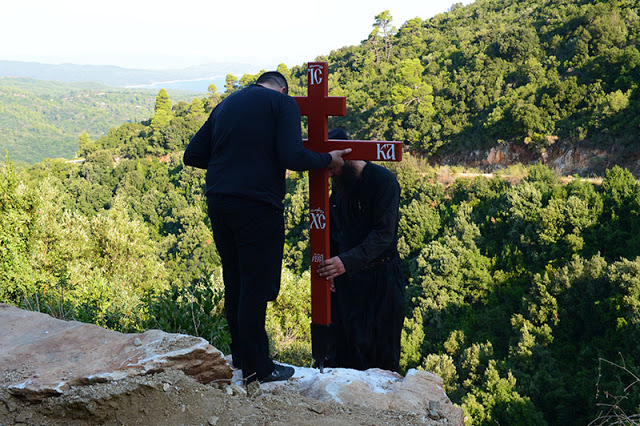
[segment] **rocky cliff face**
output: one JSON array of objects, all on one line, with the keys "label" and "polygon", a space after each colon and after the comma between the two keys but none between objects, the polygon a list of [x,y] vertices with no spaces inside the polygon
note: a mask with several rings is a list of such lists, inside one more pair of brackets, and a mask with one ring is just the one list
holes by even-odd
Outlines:
[{"label": "rocky cliff face", "polygon": [[564,176],[568,176],[576,174],[582,177],[603,176],[606,169],[610,169],[616,165],[628,169],[635,177],[640,177],[640,147],[609,148],[605,149],[588,144],[555,144],[542,150],[519,144],[506,143],[484,150],[436,155],[430,159],[430,163],[442,165],[460,165],[479,169],[485,172],[493,172],[512,165],[541,163],[546,165]]}]

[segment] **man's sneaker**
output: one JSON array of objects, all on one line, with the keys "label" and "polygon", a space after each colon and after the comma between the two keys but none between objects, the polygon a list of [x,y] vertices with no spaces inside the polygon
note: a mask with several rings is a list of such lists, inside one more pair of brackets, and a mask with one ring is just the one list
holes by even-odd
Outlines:
[{"label": "man's sneaker", "polygon": [[260,380],[261,383],[279,381],[283,381],[287,380],[293,376],[295,371],[293,367],[290,367],[277,364],[274,364],[274,368],[273,372],[268,375]]}]

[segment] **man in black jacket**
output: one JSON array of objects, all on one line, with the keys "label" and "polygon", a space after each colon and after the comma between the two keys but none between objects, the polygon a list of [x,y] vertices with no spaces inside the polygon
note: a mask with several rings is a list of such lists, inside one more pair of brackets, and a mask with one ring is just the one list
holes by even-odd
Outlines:
[{"label": "man in black jacket", "polygon": [[[356,160],[345,162],[343,167],[329,172],[334,176],[330,204],[331,257],[318,266],[319,275],[333,281],[331,306],[332,328],[335,334],[335,353],[325,365],[331,367],[342,367],[364,370],[375,367],[393,371],[399,371],[401,334],[405,313],[405,290],[397,247],[398,219],[400,188],[395,176],[386,168],[369,162]],[[346,132],[339,129],[328,134],[330,139],[347,139]]]},{"label": "man in black jacket", "polygon": [[302,145],[300,111],[294,99],[287,95],[288,85],[283,75],[277,72],[268,72],[261,75],[256,83],[232,94],[215,107],[207,121],[191,140],[184,153],[184,165],[206,169],[206,194],[215,243],[221,258],[225,291],[225,311],[232,339],[231,350],[234,366],[242,369],[244,379],[248,382],[256,380],[263,382],[285,380],[294,374],[293,368],[273,363],[269,355],[268,338],[265,329],[265,318],[267,302],[275,299],[279,293],[284,237],[283,199],[285,194],[285,170],[305,170],[341,167],[344,162],[341,157],[351,150],[318,153],[307,150]]}]

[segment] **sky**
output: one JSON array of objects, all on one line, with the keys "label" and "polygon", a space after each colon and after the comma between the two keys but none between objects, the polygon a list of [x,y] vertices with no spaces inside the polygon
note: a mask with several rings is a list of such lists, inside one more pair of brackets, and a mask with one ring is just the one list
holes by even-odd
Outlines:
[{"label": "sky", "polygon": [[376,15],[388,9],[393,19],[392,25],[398,28],[408,20],[418,17],[424,20],[446,11],[455,3],[470,4],[472,0],[321,0],[306,1],[280,0],[273,2],[249,0],[170,1],[164,0],[113,0],[98,2],[83,0],[4,0],[0,20],[0,60],[105,65],[145,69],[180,68],[212,62],[235,62],[251,64],[259,68],[269,69],[282,62],[290,67],[314,60],[319,55],[325,55],[344,46],[357,45],[371,33]]}]

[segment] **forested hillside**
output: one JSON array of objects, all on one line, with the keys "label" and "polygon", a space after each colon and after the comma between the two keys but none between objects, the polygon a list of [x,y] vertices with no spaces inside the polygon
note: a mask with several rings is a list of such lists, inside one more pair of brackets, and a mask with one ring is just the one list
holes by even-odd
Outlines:
[{"label": "forested hillside", "polygon": [[[347,96],[348,117],[334,121],[359,138],[382,138],[405,141],[409,147],[425,154],[466,151],[507,142],[521,143],[541,150],[555,143],[597,144],[600,148],[639,150],[640,118],[640,53],[638,49],[640,34],[639,2],[635,0],[596,1],[492,0],[478,0],[466,7],[458,6],[429,20],[413,19],[396,30],[388,13],[377,15],[372,35],[364,43],[334,51],[327,58],[333,78],[331,90],[333,94]],[[296,67],[293,71],[299,82],[306,83],[305,67]]]},{"label": "forested hillside", "polygon": [[[402,368],[425,368],[443,377],[448,395],[465,409],[468,424],[494,425],[549,424],[628,424],[640,414],[640,209],[640,185],[627,169],[611,166],[598,185],[577,178],[568,184],[546,166],[534,165],[510,171],[508,177],[443,180],[444,171],[429,165],[427,154],[444,150],[459,150],[507,141],[543,149],[551,142],[590,143],[631,150],[638,142],[638,69],[637,64],[638,2],[480,1],[425,21],[415,20],[393,32],[385,13],[378,16],[372,37],[361,44],[329,54],[330,95],[347,95],[348,117],[331,119],[331,126],[345,126],[355,136],[406,140],[405,161],[386,165],[396,174],[402,188],[399,245],[407,288],[407,315],[403,335]],[[182,150],[221,98],[217,92],[188,102],[173,102],[165,91],[159,92],[150,120],[118,126],[100,138],[82,137],[79,150],[87,160],[79,165],[53,159],[19,170],[8,160],[0,170],[0,301],[129,332],[152,327],[201,335],[226,352],[229,339],[224,327],[220,265],[211,234],[203,196],[204,172],[182,166]],[[298,364],[310,363],[307,175],[293,172],[287,177],[285,254],[281,295],[268,311],[268,328],[276,358]],[[278,67],[290,79],[293,94],[304,94],[305,69]],[[228,80],[227,95],[256,79],[254,74]]]},{"label": "forested hillside", "polygon": [[[10,158],[15,161],[33,163],[49,158],[74,158],[78,148],[78,138],[84,132],[94,139],[104,134],[111,128],[126,122],[138,122],[149,118],[152,113],[157,90],[132,90],[110,87],[93,83],[66,83],[9,77],[0,77],[0,152],[9,151]],[[190,100],[195,96],[180,92],[173,94],[177,99]]]}]

